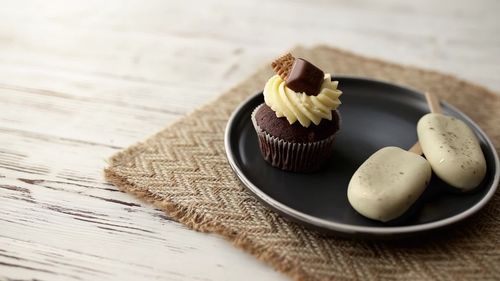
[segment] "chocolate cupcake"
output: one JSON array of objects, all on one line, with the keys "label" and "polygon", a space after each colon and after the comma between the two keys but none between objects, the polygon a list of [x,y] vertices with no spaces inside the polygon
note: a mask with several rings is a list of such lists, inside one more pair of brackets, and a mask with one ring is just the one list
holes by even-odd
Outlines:
[{"label": "chocolate cupcake", "polygon": [[309,172],[317,170],[331,156],[335,134],[339,129],[340,117],[337,108],[341,103],[338,97],[343,93],[337,89],[338,81],[332,81],[330,74],[326,74],[321,70],[302,58],[295,59],[290,53],[277,59],[272,65],[277,74],[270,78],[267,82],[263,91],[265,102],[254,110],[251,117],[258,136],[259,145],[264,159],[273,166],[287,171],[300,172]]}]

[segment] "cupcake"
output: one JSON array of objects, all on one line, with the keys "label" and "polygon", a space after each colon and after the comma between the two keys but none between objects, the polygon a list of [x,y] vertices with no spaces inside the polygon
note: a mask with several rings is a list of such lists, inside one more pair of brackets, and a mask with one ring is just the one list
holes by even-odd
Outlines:
[{"label": "cupcake", "polygon": [[301,58],[295,58],[290,54],[286,54],[273,62],[272,66],[276,74],[267,81],[263,93],[265,102],[257,107],[252,114],[252,122],[257,133],[261,153],[265,160],[273,166],[286,171],[301,172],[310,172],[319,169],[332,154],[335,134],[339,129],[340,117],[337,108],[341,103],[338,98],[342,93],[337,87],[338,81],[332,81],[331,76],[309,62]]}]

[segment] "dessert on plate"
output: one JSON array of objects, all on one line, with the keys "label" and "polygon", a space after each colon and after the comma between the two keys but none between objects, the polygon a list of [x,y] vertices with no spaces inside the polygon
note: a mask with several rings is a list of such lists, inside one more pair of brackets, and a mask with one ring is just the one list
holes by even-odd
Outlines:
[{"label": "dessert on plate", "polygon": [[418,144],[408,151],[392,146],[382,148],[369,157],[357,170],[353,175],[349,183],[347,192],[348,200],[351,205],[357,212],[370,219],[387,222],[397,218],[402,215],[414,204],[424,191],[429,183],[432,175],[432,170],[430,165],[424,157],[420,156],[421,152]]},{"label": "dessert on plate", "polygon": [[287,171],[300,172],[310,172],[319,169],[332,154],[335,133],[339,130],[340,116],[336,108],[341,104],[339,97],[342,93],[338,88],[338,81],[332,81],[331,75],[323,71],[305,59],[292,57],[289,53],[272,62],[272,68],[277,73],[267,81],[263,93],[265,102],[257,107],[252,114],[252,122],[257,132],[260,149],[265,160],[273,166]]},{"label": "dessert on plate", "polygon": [[438,113],[430,113],[425,115],[418,121],[417,128],[417,134],[425,156],[431,165],[434,172],[442,180],[461,191],[469,191],[479,186],[486,174],[486,161],[477,138],[473,131],[469,128],[467,124],[456,118]]}]

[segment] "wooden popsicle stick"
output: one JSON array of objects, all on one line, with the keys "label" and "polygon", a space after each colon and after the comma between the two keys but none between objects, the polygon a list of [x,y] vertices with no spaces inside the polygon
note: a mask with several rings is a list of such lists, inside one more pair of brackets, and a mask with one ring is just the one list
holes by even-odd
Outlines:
[{"label": "wooden popsicle stick", "polygon": [[[442,109],[440,105],[439,100],[435,95],[429,92],[425,93],[426,100],[432,113],[437,113],[442,114]],[[408,151],[414,153],[418,155],[422,155],[423,153],[422,149],[419,143],[420,142],[416,142]]]},{"label": "wooden popsicle stick", "polygon": [[437,113],[442,114],[442,109],[440,105],[439,100],[435,95],[429,92],[426,92],[425,95],[426,99],[432,113]]},{"label": "wooden popsicle stick", "polygon": [[423,152],[421,147],[419,143],[420,142],[416,142],[408,151],[414,153],[418,155],[422,155]]},{"label": "wooden popsicle stick", "polygon": [[[439,100],[435,95],[429,92],[426,92],[425,95],[427,103],[432,113],[438,113],[442,114],[442,109],[440,105]],[[422,155],[423,151],[418,141],[407,151],[414,153],[418,155]]]}]

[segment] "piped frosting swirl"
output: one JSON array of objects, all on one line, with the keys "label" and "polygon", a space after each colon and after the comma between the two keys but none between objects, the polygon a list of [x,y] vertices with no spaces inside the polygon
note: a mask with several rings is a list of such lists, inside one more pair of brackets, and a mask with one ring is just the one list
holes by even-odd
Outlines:
[{"label": "piped frosting swirl", "polygon": [[314,96],[303,93],[297,93],[285,86],[285,81],[279,75],[275,75],[268,80],[265,86],[263,94],[264,94],[265,103],[275,112],[277,117],[285,117],[291,125],[297,121],[304,127],[309,127],[311,122],[318,126],[322,119],[332,120],[332,115],[331,111],[336,109],[341,103],[338,97],[343,93],[337,89],[338,81],[331,81],[331,75],[326,73],[318,95]]}]

